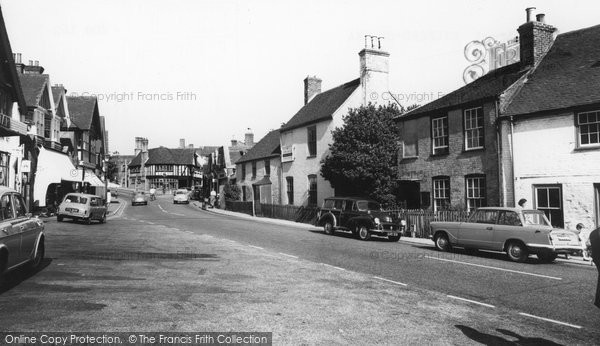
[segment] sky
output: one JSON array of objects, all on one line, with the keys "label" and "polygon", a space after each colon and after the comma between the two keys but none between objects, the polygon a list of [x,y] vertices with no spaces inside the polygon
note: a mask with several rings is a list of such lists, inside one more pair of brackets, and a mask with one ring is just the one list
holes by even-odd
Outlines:
[{"label": "sky", "polygon": [[38,60],[53,84],[64,84],[69,95],[96,95],[109,132],[109,150],[125,155],[133,153],[135,136],[147,137],[151,148],[160,146],[177,147],[181,137],[194,146],[225,145],[232,139],[242,140],[250,128],[256,141],[291,118],[303,105],[303,79],[310,74],[321,78],[324,91],[359,77],[359,52],[364,46],[364,35],[383,36],[382,48],[390,53],[390,91],[405,105],[426,103],[464,85],[463,72],[470,63],[464,56],[465,47],[469,42],[490,37],[503,42],[517,37],[517,27],[525,22],[525,7],[536,7],[535,13],[546,13],[546,23],[558,27],[558,34],[600,24],[600,1],[471,1],[357,1],[288,1],[108,0],[0,0],[13,52],[22,54],[23,61]]}]

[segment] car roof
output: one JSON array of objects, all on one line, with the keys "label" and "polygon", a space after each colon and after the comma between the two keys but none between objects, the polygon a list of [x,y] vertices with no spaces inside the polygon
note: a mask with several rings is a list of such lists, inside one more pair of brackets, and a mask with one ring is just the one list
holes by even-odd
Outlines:
[{"label": "car roof", "polygon": [[360,201],[364,201],[377,203],[379,203],[371,199],[358,197],[327,197],[329,198],[325,198],[325,200],[345,200]]},{"label": "car roof", "polygon": [[71,196],[88,197],[99,197],[101,196],[91,194],[79,193],[68,193],[67,196]]}]

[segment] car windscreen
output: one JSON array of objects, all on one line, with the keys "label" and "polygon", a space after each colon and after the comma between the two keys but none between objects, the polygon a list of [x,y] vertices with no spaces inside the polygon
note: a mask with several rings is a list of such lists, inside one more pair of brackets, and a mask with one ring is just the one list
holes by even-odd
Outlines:
[{"label": "car windscreen", "polygon": [[187,190],[179,190],[175,192],[177,193],[175,194],[187,194]]},{"label": "car windscreen", "polygon": [[74,195],[68,195],[65,199],[64,201],[68,203],[72,203],[87,204],[88,199],[85,197],[78,196]]},{"label": "car windscreen", "polygon": [[548,220],[545,214],[541,211],[532,210],[528,211],[526,210],[522,212],[525,223],[525,225],[537,225],[550,226],[550,222]]},{"label": "car windscreen", "polygon": [[357,201],[356,204],[359,211],[376,210],[381,210],[381,207],[379,203],[370,201]]}]

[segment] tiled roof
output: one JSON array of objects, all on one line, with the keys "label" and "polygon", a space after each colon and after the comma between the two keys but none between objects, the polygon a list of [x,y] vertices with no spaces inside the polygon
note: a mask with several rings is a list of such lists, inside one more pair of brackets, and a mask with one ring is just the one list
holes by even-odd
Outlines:
[{"label": "tiled roof", "polygon": [[465,103],[497,97],[501,94],[527,72],[527,70],[522,70],[519,63],[516,63],[494,70],[470,83],[438,99],[397,117],[399,118],[416,116],[435,111],[447,110]]},{"label": "tiled roof", "polygon": [[90,96],[68,96],[67,101],[69,109],[69,112],[72,123],[80,129],[85,130],[89,130],[92,124],[94,112],[97,102],[96,97]]},{"label": "tiled roof", "polygon": [[13,101],[16,101],[22,114],[26,114],[26,102],[23,93],[22,88],[16,67],[6,27],[1,8],[0,9],[0,61],[2,61],[0,68],[3,71],[0,74],[0,82],[10,89],[13,96]]},{"label": "tiled roof", "polygon": [[360,79],[356,79],[329,90],[316,95],[309,103],[304,106],[284,125],[280,129],[280,131],[284,131],[289,130],[322,120],[331,119],[332,115],[348,98],[356,89],[360,84]]},{"label": "tiled roof", "polygon": [[506,109],[504,115],[510,115],[527,114],[590,104],[600,102],[600,25],[595,26],[558,35],[552,47],[536,68],[529,76],[521,89]]},{"label": "tiled roof", "polygon": [[[180,165],[195,165],[195,158],[196,150],[191,148],[179,149],[172,149],[164,147],[160,147],[156,148],[148,149],[148,159],[144,165],[161,165],[165,164]],[[128,166],[141,166],[141,154],[138,154],[131,162]]]},{"label": "tiled roof", "polygon": [[23,92],[27,106],[39,106],[40,101],[48,81],[49,76],[45,74],[19,74],[20,81]]},{"label": "tiled roof", "polygon": [[51,88],[54,100],[55,105],[58,106],[61,97],[66,91],[66,89],[62,86],[52,86]]},{"label": "tiled roof", "polygon": [[266,135],[258,142],[243,156],[236,161],[235,162],[232,156],[232,162],[241,163],[256,160],[263,159],[280,155],[280,134],[279,130],[272,130]]}]

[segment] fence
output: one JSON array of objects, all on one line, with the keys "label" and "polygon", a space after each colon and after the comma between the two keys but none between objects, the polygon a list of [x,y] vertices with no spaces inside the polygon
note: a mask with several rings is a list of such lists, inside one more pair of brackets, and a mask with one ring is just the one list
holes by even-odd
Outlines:
[{"label": "fence", "polygon": [[[256,203],[254,206],[256,216],[279,219],[311,224],[315,224],[318,211],[318,207],[309,207],[286,205]],[[253,202],[226,201],[226,210],[253,215]]]},{"label": "fence", "polygon": [[407,224],[407,231],[409,234],[414,227],[416,237],[421,238],[428,238],[430,235],[430,223],[434,221],[455,221],[459,222],[467,220],[470,214],[468,211],[439,211],[435,212],[430,210],[388,210],[394,215],[401,219],[405,220]]}]

